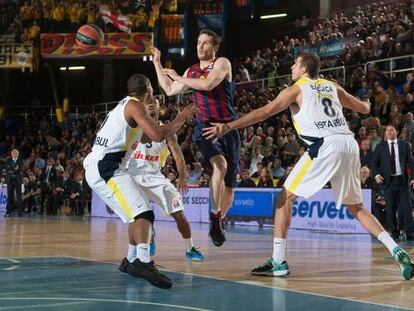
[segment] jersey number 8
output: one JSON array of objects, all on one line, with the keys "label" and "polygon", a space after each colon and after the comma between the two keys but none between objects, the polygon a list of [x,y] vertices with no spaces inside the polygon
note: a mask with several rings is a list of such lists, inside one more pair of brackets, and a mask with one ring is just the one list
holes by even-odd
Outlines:
[{"label": "jersey number 8", "polygon": [[324,113],[329,117],[334,117],[336,116],[336,112],[332,106],[332,102],[331,99],[327,98],[322,98],[321,102],[324,107]]}]

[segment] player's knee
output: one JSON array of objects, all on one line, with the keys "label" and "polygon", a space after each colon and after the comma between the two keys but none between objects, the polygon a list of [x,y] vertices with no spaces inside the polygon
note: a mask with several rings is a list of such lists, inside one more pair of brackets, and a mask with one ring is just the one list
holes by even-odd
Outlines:
[{"label": "player's knee", "polygon": [[362,210],[363,210],[363,208],[362,204],[354,204],[350,205],[347,205],[347,208],[350,213],[356,218],[357,214]]},{"label": "player's knee", "polygon": [[284,188],[283,187],[279,194],[278,200],[279,202],[278,206],[279,208],[285,206],[287,202],[288,203],[291,203],[287,205],[289,205],[293,203],[296,199],[296,195],[288,191]]},{"label": "player's knee", "polygon": [[146,211],[134,217],[135,220],[142,219],[146,219],[152,223],[150,224],[153,224],[155,219],[155,216],[153,211],[152,210],[150,211]]},{"label": "player's knee", "polygon": [[184,222],[186,220],[185,217],[184,212],[182,211],[178,211],[171,214],[171,215],[177,223],[178,222]]}]

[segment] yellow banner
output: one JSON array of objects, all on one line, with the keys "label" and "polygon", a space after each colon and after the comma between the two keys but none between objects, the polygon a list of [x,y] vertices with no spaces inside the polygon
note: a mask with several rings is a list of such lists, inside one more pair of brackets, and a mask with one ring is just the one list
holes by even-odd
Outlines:
[{"label": "yellow banner", "polygon": [[33,53],[33,49],[32,44],[6,43],[0,43],[0,69],[28,68],[32,68]]},{"label": "yellow banner", "polygon": [[105,36],[104,44],[97,48],[92,47],[92,48],[85,50],[77,48],[76,43],[76,34],[74,33],[63,34],[51,33],[46,33],[41,35],[41,39],[42,45],[41,49],[43,58],[63,58],[86,57],[129,57],[139,55],[147,55],[151,54],[150,48],[153,43],[153,33],[106,33]]}]

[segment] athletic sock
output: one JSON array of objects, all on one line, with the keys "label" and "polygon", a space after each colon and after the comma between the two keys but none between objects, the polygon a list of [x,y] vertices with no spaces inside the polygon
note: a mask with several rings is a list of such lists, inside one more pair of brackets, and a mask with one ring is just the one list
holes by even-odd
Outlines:
[{"label": "athletic sock", "polygon": [[190,250],[194,247],[192,237],[191,237],[187,239],[185,238],[184,237],[184,242],[186,250]]},{"label": "athletic sock", "polygon": [[284,261],[285,261],[285,253],[286,243],[286,239],[280,238],[274,238],[273,252],[273,256],[272,257],[274,261],[280,264],[281,263]]},{"label": "athletic sock", "polygon": [[145,244],[143,243],[137,245],[137,257],[141,262],[145,263],[149,263],[150,261],[150,248],[149,244]]},{"label": "athletic sock", "polygon": [[131,264],[137,257],[137,246],[135,245],[129,244],[128,249],[127,259]]},{"label": "athletic sock", "polygon": [[393,254],[393,249],[399,245],[392,239],[392,238],[387,231],[383,231],[377,236],[378,240],[382,242],[387,248],[390,252],[392,256]]}]

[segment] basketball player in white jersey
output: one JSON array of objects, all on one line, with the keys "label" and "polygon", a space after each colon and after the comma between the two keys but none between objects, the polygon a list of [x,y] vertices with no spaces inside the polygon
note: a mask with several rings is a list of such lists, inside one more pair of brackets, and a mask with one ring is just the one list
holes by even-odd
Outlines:
[{"label": "basketball player in white jersey", "polygon": [[298,196],[308,198],[317,192],[330,181],[338,209],[343,203],[364,228],[380,240],[389,250],[400,267],[403,277],[408,280],[414,276],[414,266],[408,254],[400,247],[396,243],[380,224],[377,219],[363,208],[359,173],[360,169],[359,149],[353,134],[349,129],[342,112],[342,106],[363,114],[367,114],[371,111],[369,103],[360,101],[333,82],[318,78],[320,63],[318,56],[310,53],[304,53],[296,59],[292,69],[292,79],[297,82],[292,86],[285,89],[269,104],[253,111],[239,119],[226,124],[216,124],[212,127],[205,129],[204,135],[208,138],[218,137],[231,130],[247,126],[264,120],[284,110],[289,107],[291,112],[294,125],[299,136],[310,146],[295,166],[287,179],[279,196],[278,208],[275,217],[273,256],[264,265],[252,270],[252,274],[259,275],[282,276],[289,274],[289,268],[285,258],[286,239],[292,213],[292,204]]},{"label": "basketball player in white jersey", "polygon": [[[179,191],[186,193],[188,189],[186,181],[186,169],[185,160],[178,142],[176,135],[172,135],[162,142],[156,142],[140,143],[138,140],[133,143],[131,148],[133,152],[128,160],[123,163],[136,182],[148,197],[154,201],[165,213],[172,216],[176,222],[177,227],[183,238],[185,243],[185,255],[188,260],[195,261],[203,261],[204,257],[199,250],[193,244],[190,225],[187,220],[184,214],[184,208],[181,196]],[[170,151],[176,163],[179,176],[177,182],[178,191],[169,180],[161,172],[162,166],[163,168]],[[147,107],[149,115],[158,123],[159,113],[159,102],[156,100],[151,102],[147,102]],[[150,243],[150,255],[152,256],[155,252],[155,243]]]},{"label": "basketball player in white jersey", "polygon": [[132,178],[120,165],[124,157],[131,156],[126,154],[134,138],[139,142],[144,132],[151,140],[162,141],[180,130],[185,121],[193,115],[195,109],[191,106],[186,107],[170,124],[160,126],[148,115],[145,102],[154,100],[152,87],[147,77],[140,74],[135,74],[127,81],[128,96],[122,100],[118,104],[106,117],[98,131],[92,151],[84,160],[85,176],[89,185],[100,197],[125,223],[129,223],[129,246],[127,259],[131,262],[126,269],[128,273],[137,277],[142,277],[155,286],[162,288],[170,288],[172,284],[170,279],[161,274],[150,259],[149,250],[149,243],[154,217],[153,211],[145,198],[145,194]]}]

